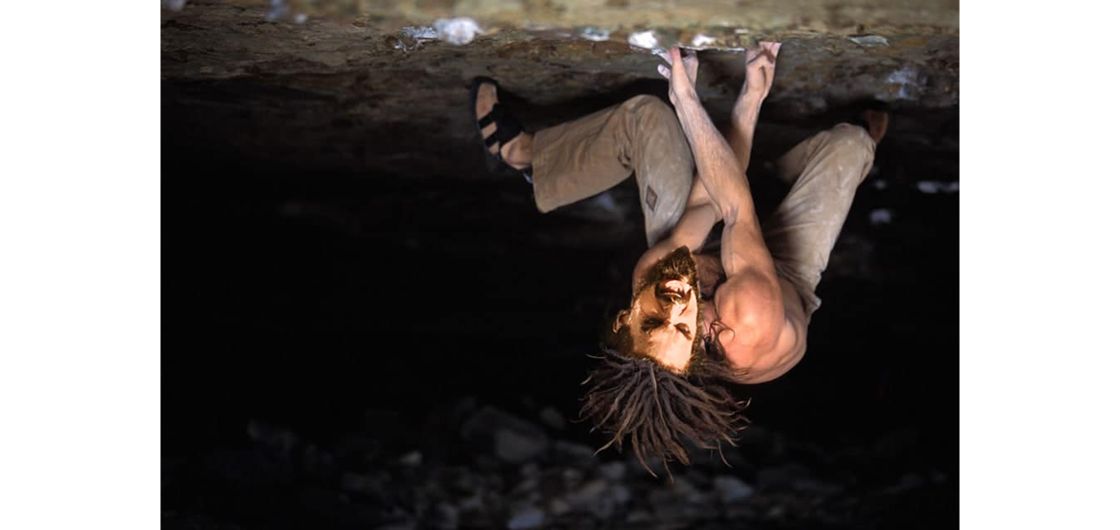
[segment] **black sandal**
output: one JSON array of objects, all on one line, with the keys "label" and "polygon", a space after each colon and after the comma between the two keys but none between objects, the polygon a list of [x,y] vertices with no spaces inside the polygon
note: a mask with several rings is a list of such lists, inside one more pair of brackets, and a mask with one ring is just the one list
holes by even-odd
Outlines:
[{"label": "black sandal", "polygon": [[[532,171],[531,166],[523,170],[518,170],[512,166],[501,157],[501,150],[504,145],[518,136],[524,130],[519,121],[514,118],[499,101],[495,103],[490,112],[476,121],[477,134],[482,135],[482,129],[492,124],[496,124],[497,128],[491,135],[483,139],[483,148],[491,164],[499,163],[519,172],[532,185]],[[499,92],[501,86],[493,79],[486,77],[478,77],[473,80],[470,92],[470,111],[472,116],[476,113],[478,92],[482,84],[493,84]],[[496,142],[499,148],[496,154],[489,151]]]}]

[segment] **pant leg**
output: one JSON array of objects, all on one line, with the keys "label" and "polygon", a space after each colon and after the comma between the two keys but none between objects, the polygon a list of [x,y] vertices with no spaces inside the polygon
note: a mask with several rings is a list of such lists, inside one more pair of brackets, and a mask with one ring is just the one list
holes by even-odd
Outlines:
[{"label": "pant leg", "polygon": [[792,282],[801,295],[808,317],[820,306],[821,302],[814,292],[848,213],[858,187],[872,168],[876,143],[862,127],[843,123],[799,143],[778,161],[779,177],[788,182],[796,177],[791,190],[776,210],[763,225],[764,236],[779,274]]},{"label": "pant leg", "polygon": [[539,131],[534,135],[532,168],[535,203],[539,210],[546,213],[557,208],[603,192],[635,174],[642,206],[647,243],[651,245],[664,237],[679,219],[685,208],[694,172],[691,151],[675,114],[664,102],[653,96],[643,95],[579,119]]}]

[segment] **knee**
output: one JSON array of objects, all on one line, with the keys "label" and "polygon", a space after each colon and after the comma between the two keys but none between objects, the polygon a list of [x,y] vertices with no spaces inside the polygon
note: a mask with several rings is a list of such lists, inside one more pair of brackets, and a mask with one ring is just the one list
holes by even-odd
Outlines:
[{"label": "knee", "polygon": [[865,128],[849,123],[839,123],[829,131],[830,143],[857,148],[864,148],[873,151],[875,147],[875,142]]},{"label": "knee", "polygon": [[676,116],[673,110],[664,101],[654,96],[644,94],[632,97],[623,104],[624,107],[645,119],[660,121],[670,120],[675,122]]},{"label": "knee", "polygon": [[682,153],[689,151],[689,147],[675,112],[671,107],[662,100],[654,96],[648,95],[639,95],[629,99],[622,104],[626,117],[625,122],[628,133],[633,139],[646,146],[653,146],[663,151],[665,155],[682,156]]},{"label": "knee", "polygon": [[820,140],[810,157],[817,160],[817,164],[829,168],[824,174],[830,180],[834,180],[845,189],[850,188],[854,191],[867,175],[873,163],[875,155],[875,142],[864,128],[848,123],[839,123],[831,129],[820,132]]},{"label": "knee", "polygon": [[855,166],[870,165],[874,159],[876,143],[865,128],[848,123],[840,123],[829,130],[828,139],[828,149],[842,158],[847,160]]}]

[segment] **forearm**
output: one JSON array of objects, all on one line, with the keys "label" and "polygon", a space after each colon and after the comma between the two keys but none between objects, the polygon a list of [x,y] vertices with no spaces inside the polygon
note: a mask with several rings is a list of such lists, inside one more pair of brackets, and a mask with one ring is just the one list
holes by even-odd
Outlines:
[{"label": "forearm", "polygon": [[677,98],[675,109],[685,135],[689,142],[697,168],[697,174],[700,180],[724,222],[729,223],[737,219],[755,217],[753,201],[741,165],[736,158],[736,154],[716,128],[694,93]]},{"label": "forearm", "polygon": [[730,127],[727,136],[727,140],[735,154],[736,158],[745,171],[748,167],[753,144],[754,134],[761,108],[762,98],[748,97],[737,102],[732,112]]},{"label": "forearm", "polygon": [[[748,183],[735,152],[719,133],[696,98],[678,98],[677,112],[686,136],[692,147],[699,177],[725,224],[721,260],[728,277],[744,272],[750,268],[776,286],[776,276],[771,256],[765,244]],[[759,105],[751,105],[748,112],[737,113],[737,123],[733,124],[732,133],[752,135]],[[742,156],[749,157],[749,143]]]},{"label": "forearm", "polygon": [[725,223],[721,236],[721,250],[720,255],[721,263],[728,278],[733,277],[748,271],[753,272],[752,277],[759,279],[764,279],[771,289],[778,289],[778,279],[772,255],[767,247],[760,228],[756,220],[740,219],[735,222]]}]

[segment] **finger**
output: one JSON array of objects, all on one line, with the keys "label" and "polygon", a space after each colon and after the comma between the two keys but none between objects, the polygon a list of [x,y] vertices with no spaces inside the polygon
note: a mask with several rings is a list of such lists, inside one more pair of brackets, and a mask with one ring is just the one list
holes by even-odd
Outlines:
[{"label": "finger", "polygon": [[775,53],[772,48],[768,46],[763,49],[762,57],[765,57],[766,61],[771,63],[775,61],[776,57]]},{"label": "finger", "polygon": [[668,66],[662,65],[658,65],[657,69],[660,74],[667,79],[671,79],[671,72]]},{"label": "finger", "polygon": [[780,43],[775,43],[771,42],[766,46],[767,54],[771,61],[776,60],[780,47]]},{"label": "finger", "polygon": [[693,83],[696,80],[698,71],[698,61],[695,57],[690,61],[686,60],[685,62],[686,72],[689,78]]},{"label": "finger", "polygon": [[669,58],[670,64],[677,64],[682,60],[681,56],[681,52],[679,47],[672,47],[669,51],[670,60]]}]

